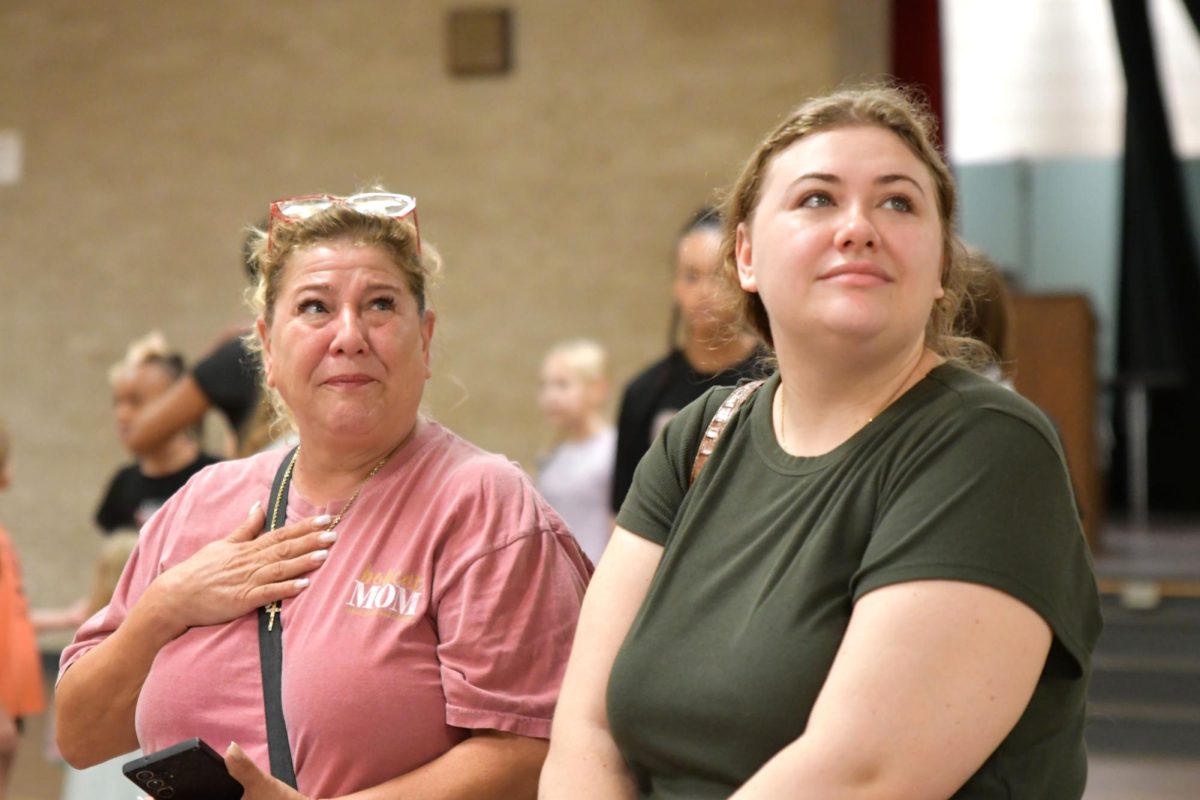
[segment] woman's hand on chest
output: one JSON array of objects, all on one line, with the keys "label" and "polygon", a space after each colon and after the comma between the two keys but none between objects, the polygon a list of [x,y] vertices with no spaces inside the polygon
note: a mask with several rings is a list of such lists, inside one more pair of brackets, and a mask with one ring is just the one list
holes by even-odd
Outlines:
[{"label": "woman's hand on chest", "polygon": [[325,529],[329,522],[328,517],[316,517],[295,522],[259,536],[265,517],[260,504],[256,503],[243,523],[227,536],[207,544],[182,562],[164,571],[151,585],[146,594],[153,594],[165,623],[181,635],[187,628],[225,623],[244,615],[258,607],[299,594],[309,584],[308,574],[323,564],[336,535]]}]

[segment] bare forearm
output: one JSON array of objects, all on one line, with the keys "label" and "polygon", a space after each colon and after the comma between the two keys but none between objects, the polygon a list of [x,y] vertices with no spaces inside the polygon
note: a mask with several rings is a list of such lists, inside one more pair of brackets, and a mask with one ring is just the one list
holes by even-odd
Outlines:
[{"label": "bare forearm", "polygon": [[555,732],[554,742],[542,772],[539,788],[539,800],[623,800],[637,798],[636,786],[624,760],[608,732],[600,729]]},{"label": "bare forearm", "polygon": [[56,728],[59,747],[68,763],[80,768],[93,765],[136,748],[137,744],[134,721],[137,700],[146,677],[159,650],[184,631],[169,621],[160,603],[156,587],[152,584],[120,627],[110,636],[74,663],[63,676],[56,691]]},{"label": "bare forearm", "polygon": [[573,648],[555,714],[550,751],[539,788],[540,800],[624,800],[637,797],[635,781],[616,745],[609,726],[606,705],[606,693],[614,659],[650,586],[664,548],[617,526],[606,549],[585,598]]},{"label": "bare forearm", "polygon": [[175,383],[165,392],[140,411],[126,435],[126,445],[136,452],[145,452],[162,445],[177,433],[200,421],[209,407],[210,403],[192,375],[186,375]]},{"label": "bare forearm", "polygon": [[745,784],[732,796],[730,800],[769,800],[780,797],[794,796],[802,790],[807,795],[835,800],[874,800],[874,798],[921,797],[926,795],[913,793],[914,787],[902,787],[891,781],[886,765],[845,751],[837,758],[833,752],[822,753],[822,749],[802,737],[772,758]]},{"label": "bare forearm", "polygon": [[36,633],[78,628],[87,618],[87,598],[81,598],[70,606],[64,608],[50,609],[35,609],[30,612],[31,621]]},{"label": "bare forearm", "polygon": [[408,773],[381,785],[346,796],[339,800],[472,800],[532,800],[536,797],[538,774],[546,755],[547,745],[545,740],[487,731],[467,739],[438,758]]}]

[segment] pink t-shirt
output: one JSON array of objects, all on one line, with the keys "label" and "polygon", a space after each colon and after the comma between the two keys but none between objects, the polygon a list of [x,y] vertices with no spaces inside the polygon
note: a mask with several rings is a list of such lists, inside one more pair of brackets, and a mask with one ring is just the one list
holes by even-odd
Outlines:
[{"label": "pink t-shirt", "polygon": [[[377,785],[435,759],[468,736],[470,729],[493,729],[546,739],[590,567],[565,527],[517,467],[501,457],[480,450],[433,422],[422,421],[416,434],[367,485],[340,525],[327,562],[312,574],[312,584],[295,599],[283,602],[283,703],[300,791],[311,796],[332,797]],[[219,750],[236,740],[265,771],[268,764],[255,613],[225,624],[191,629],[160,651],[138,699],[136,723],[139,744],[148,753],[197,735]],[[265,501],[284,451],[276,450],[243,460],[217,464],[200,472],[148,522],[109,605],[84,624],[62,658],[62,672],[115,629],[154,577],[241,523],[254,501]],[[322,513],[336,514],[344,501],[317,508],[292,488],[287,515],[289,521]]]}]

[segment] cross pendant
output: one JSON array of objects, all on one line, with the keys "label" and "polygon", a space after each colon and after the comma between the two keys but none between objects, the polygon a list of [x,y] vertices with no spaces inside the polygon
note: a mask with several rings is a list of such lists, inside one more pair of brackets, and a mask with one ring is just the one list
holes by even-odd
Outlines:
[{"label": "cross pendant", "polygon": [[269,617],[268,624],[268,632],[273,631],[273,628],[276,616],[280,613],[281,609],[280,605],[278,601],[274,601],[265,607]]}]

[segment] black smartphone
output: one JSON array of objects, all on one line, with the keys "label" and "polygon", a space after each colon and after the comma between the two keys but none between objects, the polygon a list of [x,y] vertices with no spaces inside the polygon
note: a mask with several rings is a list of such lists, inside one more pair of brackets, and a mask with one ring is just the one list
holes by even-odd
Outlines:
[{"label": "black smartphone", "polygon": [[193,737],[162,750],[128,762],[122,768],[124,775],[154,798],[161,800],[241,800],[244,788],[229,775],[222,757],[201,739]]}]

